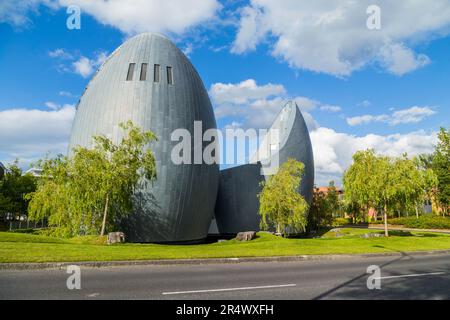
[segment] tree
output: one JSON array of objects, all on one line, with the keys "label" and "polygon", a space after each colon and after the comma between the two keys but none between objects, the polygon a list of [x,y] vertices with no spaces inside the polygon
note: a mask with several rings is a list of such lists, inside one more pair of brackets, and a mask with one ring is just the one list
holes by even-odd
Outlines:
[{"label": "tree", "polygon": [[24,197],[27,193],[32,192],[36,189],[36,178],[29,174],[23,174],[22,170],[18,165],[17,159],[13,164],[7,166],[2,180],[0,180],[0,215],[3,215],[7,213],[20,214],[27,214],[28,202]]},{"label": "tree", "polygon": [[376,156],[374,150],[370,149],[365,151],[360,151],[354,154],[352,164],[344,174],[344,184],[346,203],[355,203],[366,211],[371,207],[376,208],[383,208],[384,214],[385,236],[388,236],[388,226],[387,222],[388,216],[388,210],[396,195],[392,160],[388,157]]},{"label": "tree", "polygon": [[356,152],[353,156],[353,164],[345,171],[343,179],[345,203],[351,204],[353,209],[357,208],[361,209],[363,213],[362,216],[363,222],[365,219],[365,213],[372,207],[376,208],[377,191],[380,187],[377,180],[374,179],[375,175],[377,172],[377,162],[378,160],[373,149],[368,149],[370,150]]},{"label": "tree", "polygon": [[328,202],[328,207],[330,211],[330,216],[335,217],[336,216],[340,209],[340,203],[339,194],[335,185],[335,181],[330,181],[329,184],[327,191],[326,198],[327,204]]},{"label": "tree", "polygon": [[137,189],[156,179],[156,165],[154,155],[150,149],[144,150],[144,146],[157,139],[151,131],[144,132],[130,121],[119,125],[125,133],[119,144],[115,144],[108,138],[104,136],[97,136],[93,137],[94,145],[92,149],[78,146],[73,149],[70,157],[59,156],[55,159],[45,160],[40,163],[43,172],[43,176],[36,192],[29,194],[30,204],[29,212],[32,219],[38,220],[47,218],[49,225],[55,227],[55,235],[60,236],[72,236],[82,234],[98,234],[103,235],[108,226],[113,227],[124,216],[132,212],[133,195]]},{"label": "tree", "polygon": [[376,156],[373,150],[358,151],[353,157],[353,162],[349,169],[345,172],[344,177],[345,196],[347,203],[356,203],[361,207],[366,209],[370,207],[382,209],[384,213],[385,235],[388,236],[388,214],[397,212],[399,216],[403,213],[409,214],[409,212],[415,211],[418,217],[418,206],[423,203],[430,189],[432,189],[435,178],[432,171],[428,170],[420,171],[417,165],[422,160],[412,160],[408,158],[406,154],[398,158],[393,158],[385,156]]},{"label": "tree", "polygon": [[276,225],[276,232],[284,235],[288,233],[294,233],[299,231],[304,232],[307,224],[307,217],[308,205],[303,196],[299,193],[302,177],[304,170],[304,164],[291,158],[279,168],[277,173],[269,177],[262,185],[263,189],[259,194],[260,202],[260,211],[261,219],[260,226],[262,230],[268,230],[270,224]]},{"label": "tree", "polygon": [[438,202],[443,214],[444,215],[448,214],[450,203],[450,129],[441,128],[438,137],[438,142],[435,149],[433,156],[432,168],[437,177],[438,182],[437,185],[437,198]]},{"label": "tree", "polygon": [[309,232],[314,231],[312,230],[317,230],[321,227],[331,225],[333,219],[329,205],[326,196],[324,192],[320,191],[320,189],[315,187],[313,191],[313,195],[311,204],[310,209],[308,215],[308,228]]}]

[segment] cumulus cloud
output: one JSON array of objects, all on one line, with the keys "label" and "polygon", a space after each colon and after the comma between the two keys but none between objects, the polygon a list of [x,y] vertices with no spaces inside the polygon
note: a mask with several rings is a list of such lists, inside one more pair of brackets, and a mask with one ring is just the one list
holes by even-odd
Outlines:
[{"label": "cumulus cloud", "polygon": [[64,97],[73,98],[77,96],[72,93],[71,92],[62,90],[62,91],[59,92],[59,95]]},{"label": "cumulus cloud", "polygon": [[252,100],[266,98],[273,96],[286,94],[283,85],[269,84],[259,86],[254,79],[248,79],[236,84],[228,83],[229,84],[220,83],[216,83],[211,86],[210,93],[215,102],[221,104],[226,102],[230,103],[239,104],[247,103]]},{"label": "cumulus cloud", "polygon": [[[79,75],[85,78],[89,77],[96,70],[106,61],[108,55],[106,51],[101,51],[94,56],[93,58],[89,58],[78,53],[72,53],[62,48],[58,48],[54,50],[48,52],[50,57],[55,59],[59,62],[57,67],[60,72],[71,72]],[[66,91],[59,94],[68,96]]]},{"label": "cumulus cloud", "polygon": [[368,107],[372,105],[372,103],[368,100],[365,100],[361,101],[361,102],[357,104],[357,106],[362,107]]},{"label": "cumulus cloud", "polygon": [[421,54],[417,54],[410,49],[406,47],[402,44],[394,44],[390,45],[387,45],[382,48],[380,53],[382,62],[387,70],[392,73],[396,75],[401,76],[409,72],[413,71],[417,69],[425,66],[431,62],[428,56]]},{"label": "cumulus cloud", "polygon": [[69,59],[73,59],[73,55],[66,51],[65,49],[61,48],[57,48],[53,50],[48,52],[48,55],[53,58]]},{"label": "cumulus cloud", "polygon": [[76,61],[72,63],[74,72],[80,75],[85,78],[89,77],[107,58],[107,54],[104,52],[100,52],[96,57],[95,59],[90,59],[84,56],[82,56]]},{"label": "cumulus cloud", "polygon": [[255,49],[258,43],[264,41],[273,42],[271,51],[274,56],[282,59],[294,68],[330,74],[337,76],[349,76],[352,72],[375,62],[389,72],[399,76],[427,65],[431,61],[426,55],[414,52],[412,46],[449,33],[450,19],[450,0],[436,0],[431,3],[427,0],[410,0],[398,1],[382,0],[375,2],[381,8],[381,30],[369,30],[366,26],[367,15],[366,10],[374,1],[332,0],[303,1],[291,0],[286,1],[268,0],[252,0],[242,11],[238,31],[231,50],[235,53],[244,53]]},{"label": "cumulus cloud", "polygon": [[16,28],[23,28],[28,26],[32,22],[27,15],[31,12],[37,14],[39,6],[43,4],[50,8],[55,9],[58,7],[54,1],[50,0],[2,0],[0,3],[0,23],[4,22],[9,24]]},{"label": "cumulus cloud", "polygon": [[20,27],[30,23],[30,20],[28,16],[30,12],[38,12],[41,5],[55,10],[73,5],[79,6],[81,10],[81,14],[89,14],[102,24],[111,26],[118,29],[127,34],[135,34],[148,31],[157,32],[181,34],[193,27],[214,19],[218,10],[222,7],[217,0],[193,0],[189,1],[181,0],[111,0],[107,1],[101,0],[3,0],[0,4],[0,22],[6,22],[16,27]]},{"label": "cumulus cloud", "polygon": [[320,102],[306,97],[298,96],[291,97],[287,95],[286,90],[283,85],[277,84],[272,84],[258,85],[254,79],[248,79],[239,83],[233,84],[216,83],[211,86],[209,92],[213,103],[216,116],[219,120],[226,117],[239,117],[241,126],[247,128],[268,128],[271,124],[284,105],[289,100],[294,100],[302,111],[304,117],[308,127],[311,130],[318,127],[318,124],[308,112],[314,109],[321,104]]},{"label": "cumulus cloud", "polygon": [[385,114],[377,115],[365,115],[347,118],[346,120],[349,125],[352,126],[367,124],[374,122],[382,122],[387,123],[391,125],[406,124],[411,123],[417,123],[437,113],[432,108],[427,106],[421,107],[417,106],[413,106],[413,107],[406,109],[399,110],[394,112],[390,115]]},{"label": "cumulus cloud", "polygon": [[67,104],[62,106],[52,103],[49,104],[56,109],[45,110],[35,109],[9,109],[0,111],[0,159],[3,163],[13,161],[16,157],[23,163],[28,164],[42,158],[48,151],[52,154],[66,153],[72,123],[75,113],[75,106]]},{"label": "cumulus cloud", "polygon": [[357,151],[372,148],[379,154],[391,156],[399,156],[406,152],[409,156],[413,156],[424,153],[431,153],[437,140],[437,132],[429,133],[422,131],[405,134],[379,135],[371,134],[363,136],[358,136],[345,133],[340,133],[329,128],[321,127],[311,132],[311,138],[313,147],[316,173],[316,185],[327,185],[330,180],[335,180],[338,184],[342,183],[342,175],[352,162],[352,155]]},{"label": "cumulus cloud", "polygon": [[342,111],[342,108],[340,106],[328,105],[324,105],[320,107],[320,110],[324,111],[331,112],[333,113]]}]

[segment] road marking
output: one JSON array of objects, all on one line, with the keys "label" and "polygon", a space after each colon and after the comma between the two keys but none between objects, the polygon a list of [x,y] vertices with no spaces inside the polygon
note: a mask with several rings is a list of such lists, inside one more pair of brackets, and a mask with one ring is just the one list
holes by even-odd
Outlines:
[{"label": "road marking", "polygon": [[295,284],[284,284],[282,285],[270,285],[264,286],[244,287],[228,288],[216,289],[196,290],[186,291],[166,292],[161,293],[164,295],[169,295],[184,294],[197,293],[218,292],[232,291],[243,290],[247,290],[264,289],[275,288],[292,287],[297,285]]},{"label": "road marking", "polygon": [[379,277],[375,279],[390,279],[394,278],[411,277],[419,277],[423,276],[438,275],[447,274],[444,272],[436,272],[432,273],[429,273],[415,274],[401,275],[393,276]]},{"label": "road marking", "polygon": [[100,295],[99,293],[91,293],[93,294],[88,294],[87,297],[96,297]]}]

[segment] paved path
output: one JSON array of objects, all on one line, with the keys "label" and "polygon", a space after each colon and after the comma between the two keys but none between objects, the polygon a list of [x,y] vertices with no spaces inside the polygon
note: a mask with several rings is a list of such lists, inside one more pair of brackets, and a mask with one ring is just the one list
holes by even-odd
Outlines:
[{"label": "paved path", "polygon": [[[0,299],[450,299],[450,254],[417,256],[406,255],[399,257],[354,258],[332,261],[328,260],[285,262],[250,262],[234,264],[176,265],[124,266],[117,267],[95,268],[82,267],[81,272],[81,290],[68,290],[66,286],[67,275],[66,270],[0,270]],[[381,269],[381,290],[368,290],[366,285],[368,276],[366,270],[369,265],[379,265]]]}]

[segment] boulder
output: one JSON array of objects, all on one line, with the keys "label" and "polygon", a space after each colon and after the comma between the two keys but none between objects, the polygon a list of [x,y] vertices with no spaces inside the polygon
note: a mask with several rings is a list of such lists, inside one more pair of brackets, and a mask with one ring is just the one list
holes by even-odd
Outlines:
[{"label": "boulder", "polygon": [[384,237],[384,234],[378,233],[368,233],[364,234],[360,237],[365,238],[373,238]]},{"label": "boulder", "polygon": [[253,240],[256,236],[256,232],[254,231],[248,231],[244,232],[239,232],[236,237],[237,240],[240,241],[248,241]]},{"label": "boulder", "polygon": [[112,233],[108,233],[107,242],[107,244],[121,243],[125,242],[125,234],[122,232],[110,232]]}]

